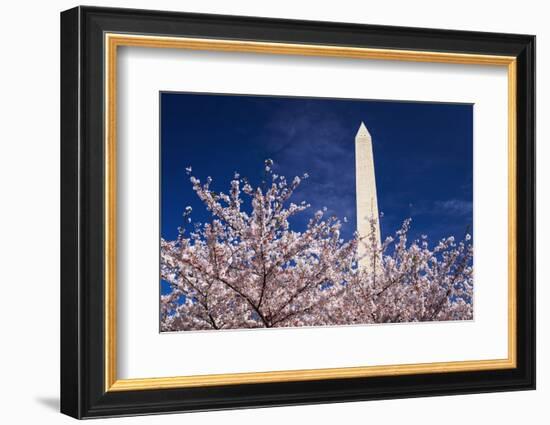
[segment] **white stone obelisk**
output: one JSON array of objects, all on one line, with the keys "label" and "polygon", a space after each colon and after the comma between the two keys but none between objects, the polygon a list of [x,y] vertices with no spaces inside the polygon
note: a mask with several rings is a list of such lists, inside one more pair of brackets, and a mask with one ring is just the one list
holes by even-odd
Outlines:
[{"label": "white stone obelisk", "polygon": [[[371,135],[362,121],[355,138],[356,182],[357,231],[366,243],[370,243],[372,232],[374,230],[375,241],[378,247],[380,246],[380,228],[374,163],[372,141]],[[360,262],[360,266],[368,267],[372,259],[364,258]],[[360,244],[359,249],[359,255],[363,255],[365,251],[365,247]],[[370,221],[374,219],[374,226]]]}]

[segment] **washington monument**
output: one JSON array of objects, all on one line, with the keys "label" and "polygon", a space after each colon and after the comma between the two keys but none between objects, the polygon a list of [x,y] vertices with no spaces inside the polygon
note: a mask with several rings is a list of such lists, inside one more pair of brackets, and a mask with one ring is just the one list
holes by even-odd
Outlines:
[{"label": "washington monument", "polygon": [[[372,231],[374,231],[375,242],[379,248],[381,243],[379,217],[376,186],[375,171],[373,155],[372,138],[364,123],[362,121],[355,138],[356,199],[357,217],[357,230],[361,238],[368,244],[372,235]],[[363,255],[365,251],[364,247],[360,243],[359,250],[359,255]],[[368,258],[365,258],[359,263],[367,265]],[[374,226],[372,225],[371,220],[374,220]]]}]

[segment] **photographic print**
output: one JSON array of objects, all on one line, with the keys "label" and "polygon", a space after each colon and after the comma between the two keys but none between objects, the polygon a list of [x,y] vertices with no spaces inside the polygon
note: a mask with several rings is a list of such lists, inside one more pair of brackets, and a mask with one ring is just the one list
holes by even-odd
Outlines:
[{"label": "photographic print", "polygon": [[161,92],[160,97],[161,200],[160,271],[160,332],[357,325],[389,323],[471,320],[474,314],[473,223],[473,104],[195,93]]},{"label": "photographic print", "polygon": [[535,273],[535,39],[533,35],[373,25],[80,6],[61,13],[61,187],[61,339],[60,412],[79,419],[87,418],[358,401],[534,389],[536,360]]}]

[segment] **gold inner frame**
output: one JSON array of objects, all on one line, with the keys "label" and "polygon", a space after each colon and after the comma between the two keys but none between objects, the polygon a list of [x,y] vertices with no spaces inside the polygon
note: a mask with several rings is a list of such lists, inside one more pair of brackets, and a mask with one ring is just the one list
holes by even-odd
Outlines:
[{"label": "gold inner frame", "polygon": [[[105,363],[105,391],[120,391],[260,383],[416,374],[490,370],[515,368],[517,363],[516,352],[516,259],[517,245],[516,222],[516,73],[516,57],[505,56],[349,47],[245,41],[136,35],[106,33],[104,41],[105,51],[105,209]],[[272,54],[336,57],[348,58],[500,66],[507,67],[508,77],[508,358],[502,359],[390,365],[256,372],[129,379],[118,379],[116,369],[117,356],[116,293],[116,207],[116,183],[117,50],[119,46],[241,52]]]}]

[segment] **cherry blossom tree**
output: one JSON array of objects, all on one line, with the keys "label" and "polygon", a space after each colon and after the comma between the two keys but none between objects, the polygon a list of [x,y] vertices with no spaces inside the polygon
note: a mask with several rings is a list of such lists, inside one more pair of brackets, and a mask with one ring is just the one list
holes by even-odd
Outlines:
[{"label": "cherry blossom tree", "polygon": [[289,220],[297,214],[306,214],[311,205],[304,202],[297,204],[291,201],[292,195],[308,174],[289,180],[272,172],[272,160],[265,160],[265,181],[258,187],[253,187],[247,179],[235,174],[227,193],[211,190],[211,177],[202,182],[191,174],[191,168],[187,169],[193,189],[212,217],[208,223],[194,223],[191,219],[192,210],[188,206],[183,214],[187,225],[180,227],[178,239],[170,241],[161,240],[161,278],[170,284],[171,293],[161,296],[161,331],[331,325],[444,320],[464,320],[472,318],[473,275],[471,238],[468,234],[459,244],[451,237],[441,240],[433,249],[429,249],[427,237],[409,242],[407,238],[411,222],[407,219],[393,237],[388,237],[379,247],[374,237],[356,235],[348,241],[340,237],[341,222],[336,216],[327,216],[326,209],[317,211],[310,218],[304,231],[292,230]]}]

